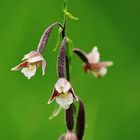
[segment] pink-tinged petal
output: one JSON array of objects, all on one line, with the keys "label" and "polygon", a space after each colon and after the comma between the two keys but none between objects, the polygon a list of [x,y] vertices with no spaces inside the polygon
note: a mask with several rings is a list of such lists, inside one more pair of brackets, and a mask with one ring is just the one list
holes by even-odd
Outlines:
[{"label": "pink-tinged petal", "polygon": [[61,95],[57,96],[56,101],[63,109],[68,109],[69,107],[73,102],[73,95],[68,93],[64,93],[66,94],[59,94]]},{"label": "pink-tinged petal", "polygon": [[36,71],[36,65],[33,66],[29,65],[29,67],[26,67],[21,70],[21,71],[24,75],[26,77],[29,79],[33,76],[35,75]]},{"label": "pink-tinged petal", "polygon": [[54,90],[49,100],[48,99],[48,104],[50,104],[59,94],[55,88]]},{"label": "pink-tinged petal", "polygon": [[64,138],[60,140],[77,140],[77,138],[76,134],[70,131],[68,131]]},{"label": "pink-tinged petal", "polygon": [[100,55],[98,51],[98,48],[96,47],[95,46],[89,54],[87,54],[88,62],[92,64],[98,63],[100,59]]},{"label": "pink-tinged petal", "polygon": [[44,59],[42,62],[42,75],[45,75],[46,65],[46,61]]},{"label": "pink-tinged petal", "polygon": [[23,62],[11,69],[13,71],[21,70],[22,68],[27,67],[29,63],[26,61]]},{"label": "pink-tinged petal", "polygon": [[67,93],[71,87],[71,85],[67,80],[63,78],[59,78],[55,85],[55,89],[60,93]]},{"label": "pink-tinged petal", "polygon": [[29,52],[28,54],[24,55],[24,58],[22,60],[28,59],[37,55],[38,55],[38,52],[34,51]]},{"label": "pink-tinged petal", "polygon": [[73,95],[73,97],[77,102],[78,100],[78,98],[75,93],[73,89],[74,88],[70,88],[69,93]]},{"label": "pink-tinged petal", "polygon": [[41,54],[37,53],[39,54],[35,56],[28,59],[26,60],[30,63],[34,63],[39,61],[43,61],[44,59]]},{"label": "pink-tinged petal", "polygon": [[99,65],[103,67],[108,67],[113,65],[113,62],[111,61],[107,61],[103,62],[99,62]]}]

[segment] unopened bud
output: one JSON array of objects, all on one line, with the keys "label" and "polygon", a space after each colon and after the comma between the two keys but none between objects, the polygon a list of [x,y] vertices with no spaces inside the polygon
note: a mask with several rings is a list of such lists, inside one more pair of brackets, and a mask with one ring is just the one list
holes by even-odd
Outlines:
[{"label": "unopened bud", "polygon": [[65,136],[64,140],[77,140],[76,134],[70,131],[68,132],[67,133]]}]

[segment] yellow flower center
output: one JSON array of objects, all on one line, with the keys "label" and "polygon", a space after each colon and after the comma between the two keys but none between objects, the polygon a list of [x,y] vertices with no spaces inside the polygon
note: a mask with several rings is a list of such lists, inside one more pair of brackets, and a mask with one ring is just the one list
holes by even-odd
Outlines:
[{"label": "yellow flower center", "polygon": [[61,93],[59,96],[60,98],[65,99],[68,97],[69,93]]},{"label": "yellow flower center", "polygon": [[32,71],[36,66],[37,65],[29,65],[29,70]]}]

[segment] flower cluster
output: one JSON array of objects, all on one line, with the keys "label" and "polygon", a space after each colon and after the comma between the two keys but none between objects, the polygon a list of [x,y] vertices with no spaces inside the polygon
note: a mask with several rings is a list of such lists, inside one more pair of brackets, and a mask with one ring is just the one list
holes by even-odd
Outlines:
[{"label": "flower cluster", "polygon": [[[63,108],[65,112],[65,116],[66,124],[68,132],[60,137],[59,140],[82,140],[84,134],[85,126],[85,113],[84,104],[80,97],[76,95],[74,90],[70,81],[70,68],[72,56],[73,52],[79,56],[83,63],[83,68],[85,72],[92,72],[95,77],[100,78],[106,75],[107,73],[107,68],[112,65],[113,65],[113,61],[100,61],[100,54],[97,47],[94,47],[90,53],[88,53],[88,54],[81,50],[76,48],[74,50],[72,43],[72,41],[67,37],[65,32],[66,26],[66,19],[69,18],[74,20],[78,20],[79,19],[75,17],[69,12],[68,11],[66,1],[68,0],[64,0],[64,14],[65,18],[63,26],[60,22],[56,22],[48,27],[44,32],[40,40],[36,51],[32,51],[25,55],[20,64],[11,69],[12,71],[16,71],[21,70],[21,71],[27,79],[31,79],[36,73],[36,70],[40,67],[38,66],[42,65],[42,73],[44,76],[46,67],[46,62],[43,56],[43,53],[45,49],[50,36],[50,34],[52,30],[55,26],[59,26],[61,30],[60,34],[61,38],[57,43],[57,44],[61,44],[58,52],[57,65],[57,69],[58,79],[55,84],[53,90],[52,94],[49,100],[48,99],[48,103],[49,105],[52,101],[56,100],[56,102],[59,106],[59,111],[56,112],[54,116]],[[77,101],[79,104],[77,119],[75,119],[74,118],[74,101]],[[76,132],[74,132],[74,121],[76,120]]]}]

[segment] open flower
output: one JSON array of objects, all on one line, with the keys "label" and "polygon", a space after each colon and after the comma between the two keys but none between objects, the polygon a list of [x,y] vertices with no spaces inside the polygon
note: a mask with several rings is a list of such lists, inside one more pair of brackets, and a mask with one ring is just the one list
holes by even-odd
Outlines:
[{"label": "open flower", "polygon": [[46,62],[43,57],[42,54],[36,51],[31,51],[30,53],[26,54],[22,60],[24,61],[15,67],[10,70],[15,71],[21,70],[21,71],[24,75],[26,77],[29,79],[33,76],[35,75],[36,71],[36,70],[40,65],[41,63],[42,65],[42,72],[43,76],[45,74]]},{"label": "open flower", "polygon": [[89,72],[88,71],[92,72],[95,76],[99,78],[104,76],[107,72],[107,67],[111,66],[112,64],[113,66],[113,62],[109,61],[106,61],[100,62],[100,53],[98,52],[98,48],[96,47],[95,46],[89,54],[86,54],[86,59],[87,57],[88,62],[84,64],[84,68],[85,72]]},{"label": "open flower", "polygon": [[73,103],[74,99],[77,100],[78,100],[77,96],[75,94],[73,89],[71,85],[67,80],[63,78],[59,78],[55,85],[53,92],[48,102],[49,105],[55,98],[56,100],[56,101],[62,108],[67,109],[68,109],[71,104]]}]

